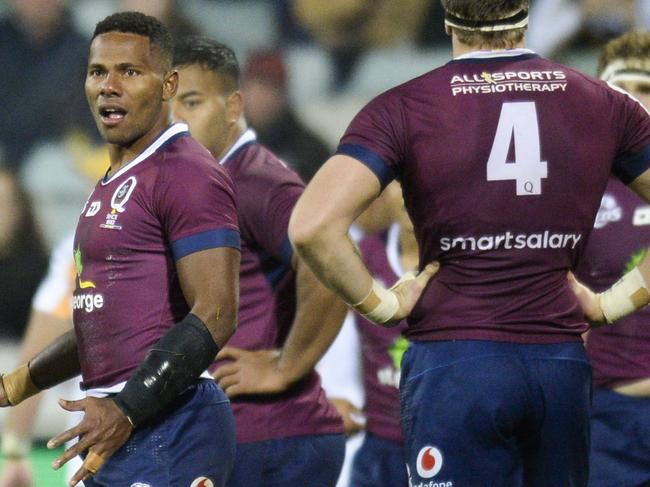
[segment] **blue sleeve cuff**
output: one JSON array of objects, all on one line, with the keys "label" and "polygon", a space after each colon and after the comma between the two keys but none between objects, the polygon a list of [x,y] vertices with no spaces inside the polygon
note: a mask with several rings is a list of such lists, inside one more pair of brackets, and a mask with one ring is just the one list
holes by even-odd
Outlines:
[{"label": "blue sleeve cuff", "polygon": [[293,252],[293,248],[289,239],[288,235],[282,246],[281,251],[281,257],[284,264],[291,267]]},{"label": "blue sleeve cuff", "polygon": [[636,154],[625,154],[615,160],[611,171],[625,184],[629,184],[648,169],[650,169],[650,144]]},{"label": "blue sleeve cuff", "polygon": [[352,144],[341,144],[338,148],[336,153],[349,156],[359,161],[365,165],[376,175],[380,182],[382,190],[396,177],[395,171],[378,155],[374,152],[360,145]]},{"label": "blue sleeve cuff", "polygon": [[217,229],[202,232],[179,239],[171,244],[171,249],[174,260],[177,261],[186,256],[196,252],[213,248],[226,247],[234,248],[240,251],[240,235],[238,231],[231,229]]}]

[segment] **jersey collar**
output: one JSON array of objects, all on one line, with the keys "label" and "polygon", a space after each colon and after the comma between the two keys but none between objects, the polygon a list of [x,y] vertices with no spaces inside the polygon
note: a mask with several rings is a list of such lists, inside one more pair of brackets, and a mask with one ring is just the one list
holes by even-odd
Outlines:
[{"label": "jersey collar", "polygon": [[189,133],[187,124],[181,123],[177,123],[171,125],[166,129],[145,149],[135,158],[130,162],[121,168],[108,179],[104,178],[100,181],[102,185],[106,185],[113,181],[146,159],[153,154],[174,137],[185,133]]},{"label": "jersey collar", "polygon": [[454,58],[453,60],[474,59],[488,59],[508,57],[514,57],[516,56],[536,54],[534,51],[526,48],[514,48],[516,49],[496,50],[483,50],[473,51]]},{"label": "jersey collar", "polygon": [[227,161],[231,159],[235,153],[236,153],[245,146],[254,142],[257,140],[256,133],[250,128],[245,130],[231,147],[225,155],[219,160],[219,164],[224,165]]}]

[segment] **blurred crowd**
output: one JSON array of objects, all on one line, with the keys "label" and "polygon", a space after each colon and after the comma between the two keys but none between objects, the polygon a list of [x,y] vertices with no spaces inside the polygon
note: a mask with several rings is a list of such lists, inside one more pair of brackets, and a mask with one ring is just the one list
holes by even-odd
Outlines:
[{"label": "blurred crowd", "polygon": [[[56,241],[72,229],[90,188],[107,168],[107,154],[101,146],[83,94],[88,39],[96,21],[116,10],[139,10],[162,19],[177,37],[200,33],[233,45],[244,67],[243,89],[249,121],[261,140],[308,181],[327,158],[354,112],[382,89],[429,70],[449,58],[449,46],[443,28],[443,14],[438,0],[167,0],[0,0],[0,62],[4,73],[0,97],[0,231],[0,332],[4,338],[15,340],[22,335],[32,295],[46,269],[48,253]],[[650,29],[650,2],[644,0],[533,0],[529,46],[541,54],[561,61],[576,51],[590,59],[604,42],[631,28]]]}]

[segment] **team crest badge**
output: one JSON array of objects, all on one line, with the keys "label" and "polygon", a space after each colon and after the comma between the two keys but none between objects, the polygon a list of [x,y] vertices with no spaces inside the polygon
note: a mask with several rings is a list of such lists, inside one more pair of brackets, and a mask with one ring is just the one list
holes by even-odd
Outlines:
[{"label": "team crest badge", "polygon": [[125,209],[124,205],[126,204],[135,188],[137,182],[136,177],[132,176],[129,178],[117,188],[112,197],[111,202],[111,208],[119,213],[123,213]]},{"label": "team crest badge", "polygon": [[108,229],[121,230],[122,226],[118,222],[118,216],[126,210],[125,206],[132,194],[136,186],[137,182],[135,177],[131,176],[116,189],[111,199],[111,211],[107,213],[105,223],[100,224],[100,227]]},{"label": "team crest badge", "polygon": [[200,477],[196,479],[191,483],[190,487],[214,487],[213,483],[209,478],[205,477]]},{"label": "team crest badge", "polygon": [[425,479],[431,478],[437,475],[440,471],[443,465],[443,458],[439,449],[433,446],[426,446],[421,449],[418,455],[416,466],[418,475],[422,478]]}]

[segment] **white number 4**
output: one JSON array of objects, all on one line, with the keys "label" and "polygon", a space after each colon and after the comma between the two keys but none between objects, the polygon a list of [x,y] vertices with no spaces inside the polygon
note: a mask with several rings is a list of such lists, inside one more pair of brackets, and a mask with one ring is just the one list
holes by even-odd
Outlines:
[{"label": "white number 4", "polygon": [[[493,181],[516,180],[516,195],[540,195],[542,191],[541,180],[548,178],[547,161],[541,161],[540,148],[540,141],[536,107],[534,102],[503,103],[495,137],[487,165],[487,181]],[[515,162],[507,161],[511,142],[514,136]]]}]

